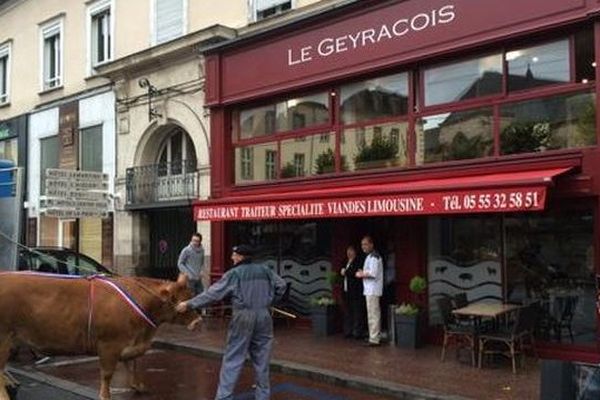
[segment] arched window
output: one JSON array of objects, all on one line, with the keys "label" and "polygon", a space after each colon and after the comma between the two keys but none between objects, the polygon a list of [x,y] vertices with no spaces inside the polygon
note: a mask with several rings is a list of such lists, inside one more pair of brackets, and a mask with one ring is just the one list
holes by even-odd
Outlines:
[{"label": "arched window", "polygon": [[174,175],[179,175],[185,172],[191,172],[195,171],[197,162],[193,144],[188,134],[179,128],[174,128],[167,136],[160,148],[158,154],[159,176]]}]

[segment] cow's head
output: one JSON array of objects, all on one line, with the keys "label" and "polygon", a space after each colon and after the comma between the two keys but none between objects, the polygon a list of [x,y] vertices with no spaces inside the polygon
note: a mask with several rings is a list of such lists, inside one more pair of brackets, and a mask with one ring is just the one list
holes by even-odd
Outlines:
[{"label": "cow's head", "polygon": [[192,297],[192,293],[185,280],[180,279],[176,282],[170,282],[165,284],[161,289],[161,296],[168,309],[167,318],[167,322],[175,323],[179,324],[186,325],[191,329],[194,327],[200,318],[198,314],[194,311],[188,311],[184,313],[177,313],[175,310],[175,306],[181,302],[188,300]]}]

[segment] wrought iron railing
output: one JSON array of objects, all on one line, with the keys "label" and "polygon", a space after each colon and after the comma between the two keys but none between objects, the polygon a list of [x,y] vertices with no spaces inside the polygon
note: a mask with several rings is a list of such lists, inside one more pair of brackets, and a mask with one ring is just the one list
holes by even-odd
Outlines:
[{"label": "wrought iron railing", "polygon": [[126,176],[127,205],[140,205],[170,201],[191,199],[198,198],[199,194],[199,176],[195,161],[186,160],[182,161],[127,168]]}]

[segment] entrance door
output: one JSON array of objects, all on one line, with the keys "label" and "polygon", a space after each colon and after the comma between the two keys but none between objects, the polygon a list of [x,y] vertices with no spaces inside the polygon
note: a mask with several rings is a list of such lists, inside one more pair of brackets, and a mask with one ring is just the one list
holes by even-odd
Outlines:
[{"label": "entrance door", "polygon": [[150,261],[151,263],[149,271],[152,277],[163,279],[172,279],[176,278],[178,271],[177,266],[177,262],[180,251],[189,243],[191,236],[196,230],[196,225],[193,220],[192,207],[181,207],[179,208],[153,210],[149,212],[150,224]]}]

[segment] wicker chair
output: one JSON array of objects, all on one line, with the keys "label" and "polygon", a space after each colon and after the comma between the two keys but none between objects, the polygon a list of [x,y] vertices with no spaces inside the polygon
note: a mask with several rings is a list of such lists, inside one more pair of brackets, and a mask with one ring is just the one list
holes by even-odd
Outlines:
[{"label": "wicker chair", "polygon": [[441,356],[441,361],[445,361],[446,348],[452,343],[456,344],[458,349],[463,348],[469,349],[471,353],[471,361],[473,366],[475,366],[476,338],[476,331],[474,325],[469,323],[459,323],[454,317],[452,313],[452,303],[451,299],[447,297],[437,299],[437,304],[443,320],[444,334],[443,344]]}]

